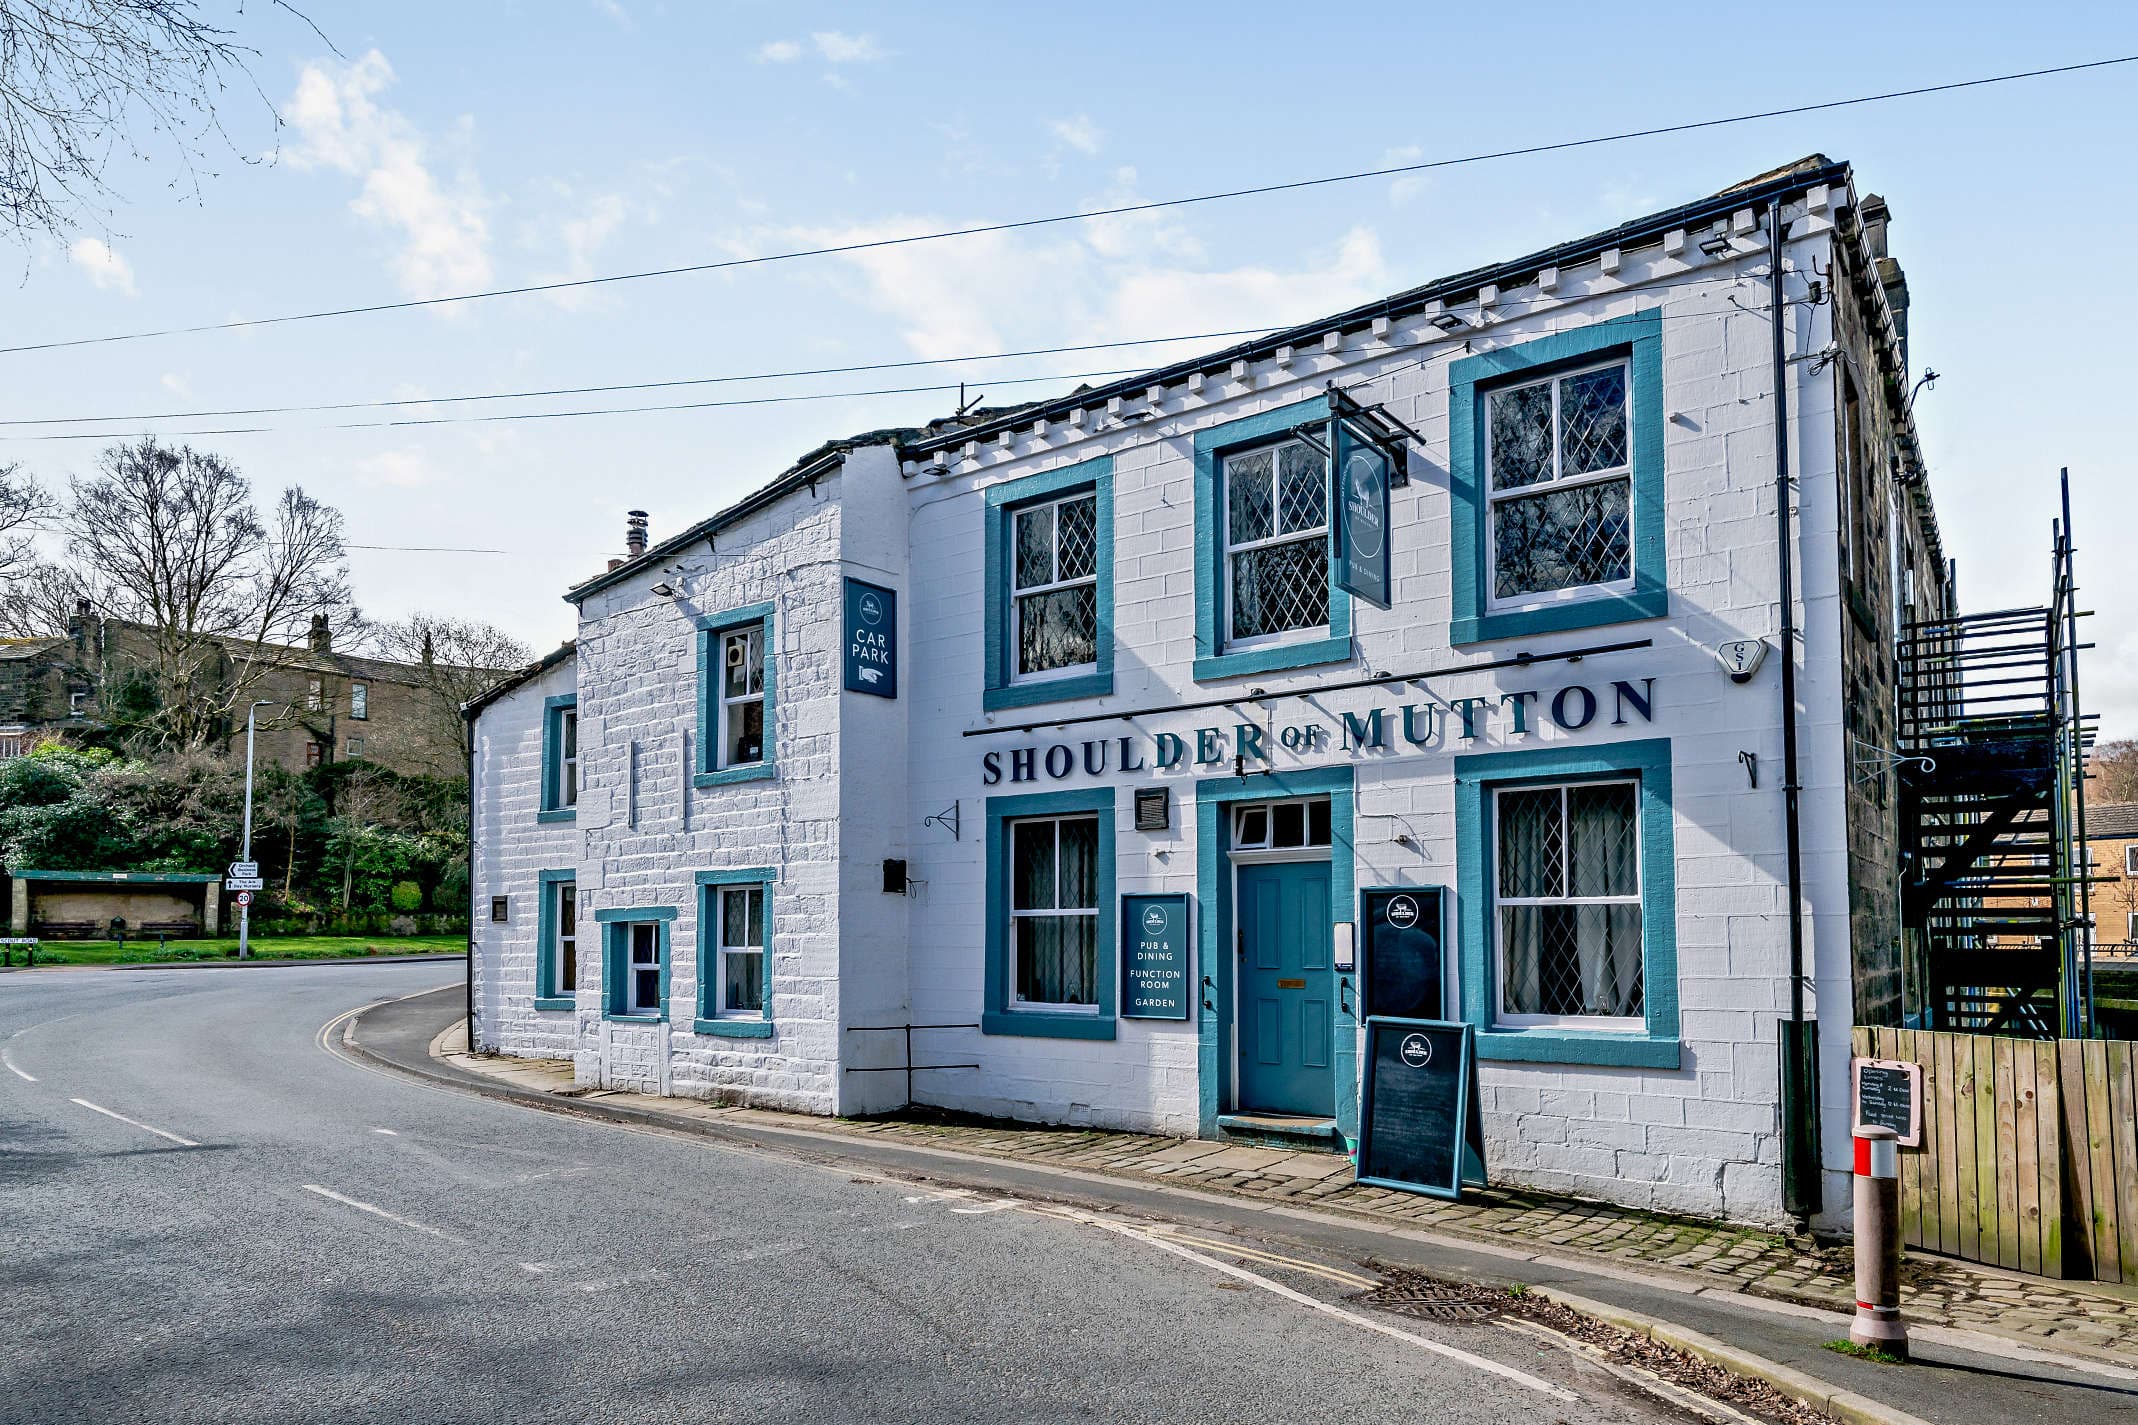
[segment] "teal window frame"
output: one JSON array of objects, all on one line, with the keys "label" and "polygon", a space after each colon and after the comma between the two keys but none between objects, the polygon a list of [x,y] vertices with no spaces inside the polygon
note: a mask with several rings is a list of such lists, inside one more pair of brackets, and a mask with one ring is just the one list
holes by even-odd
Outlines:
[{"label": "teal window frame", "polygon": [[[992,1035],[1099,1040],[1115,1040],[1118,1005],[1115,890],[1115,840],[1119,832],[1114,789],[1108,787],[986,798],[985,834],[986,874],[986,929],[982,1033]],[[1100,822],[1097,850],[1097,974],[1095,1011],[1089,1014],[1009,1009],[1013,950],[1009,933],[1010,838],[1006,829],[1013,820],[1081,814],[1097,813]]]},{"label": "teal window frame", "polygon": [[[698,732],[693,785],[698,789],[771,778],[777,775],[776,671],[775,618],[774,605],[769,600],[697,618]],[[724,768],[718,766],[720,670],[716,651],[724,634],[760,625],[763,656],[764,755],[761,761]]]},{"label": "teal window frame", "polygon": [[1224,458],[1312,422],[1328,420],[1328,397],[1319,396],[1198,431],[1194,438],[1196,647],[1191,676],[1198,682],[1340,663],[1353,659],[1351,596],[1335,584],[1337,520],[1329,521],[1330,604],[1328,634],[1285,643],[1227,652],[1224,633],[1225,543],[1222,532]]},{"label": "teal window frame", "polygon": [[[1199,1123],[1202,1135],[1215,1136],[1223,1098],[1233,1095],[1237,1073],[1232,1008],[1238,963],[1232,867],[1232,806],[1236,803],[1327,796],[1330,802],[1330,924],[1353,920],[1355,869],[1355,768],[1347,766],[1206,779],[1196,782],[1197,893],[1203,907],[1198,923],[1199,979],[1210,982],[1198,996]],[[1338,971],[1337,978],[1350,984],[1335,997],[1332,1071],[1338,1131],[1355,1140],[1358,1122],[1357,1020],[1358,974]]]},{"label": "teal window frame", "polygon": [[[1681,1066],[1671,741],[1661,738],[1579,747],[1481,753],[1455,757],[1460,994],[1463,1019],[1476,1027],[1477,1053],[1481,1059],[1678,1070]],[[1496,867],[1489,798],[1501,788],[1574,781],[1624,779],[1630,775],[1639,777],[1638,831],[1641,856],[1644,1030],[1578,1030],[1559,1026],[1513,1027],[1498,1023],[1499,982],[1494,930]]]},{"label": "teal window frame", "polygon": [[[1110,695],[1114,690],[1114,566],[1113,457],[1101,456],[1056,470],[1037,473],[988,488],[984,498],[985,647],[983,708],[991,710]],[[1010,579],[1016,513],[1023,507],[1068,496],[1088,487],[1095,495],[1097,629],[1095,666],[1088,672],[1016,681],[1014,653],[1008,644],[1012,625]]]},{"label": "teal window frame", "polygon": [[572,869],[546,869],[537,871],[537,940],[535,1009],[539,1011],[576,1010],[576,986],[559,987],[555,982],[552,948],[559,929],[555,887],[561,884],[576,885],[576,871]]},{"label": "teal window frame", "polygon": [[[1669,608],[1665,538],[1665,429],[1662,387],[1662,334],[1660,310],[1647,310],[1455,361],[1449,369],[1452,618],[1449,641],[1461,645],[1665,617]],[[1593,364],[1619,354],[1629,361],[1633,589],[1627,591],[1557,598],[1530,607],[1492,611],[1489,597],[1488,516],[1483,402],[1493,389],[1539,379],[1560,370]]]},{"label": "teal window frame", "polygon": [[[594,922],[602,928],[602,1013],[604,1020],[642,1024],[668,1021],[673,963],[671,927],[678,914],[673,906],[605,908],[596,912]],[[625,1012],[620,1008],[626,1001],[624,978],[628,971],[628,927],[634,923],[656,922],[661,961],[659,1011],[652,1015]]]},{"label": "teal window frame", "polygon": [[569,709],[576,717],[577,701],[576,693],[548,697],[544,704],[542,731],[542,782],[537,820],[542,823],[568,823],[576,821],[576,804],[564,805],[561,800],[562,774],[562,733],[563,713]]},{"label": "teal window frame", "polygon": [[[714,1037],[757,1039],[774,1036],[773,915],[775,869],[768,866],[727,870],[696,872],[698,904],[696,973],[697,989],[693,1033]],[[758,885],[763,890],[764,1002],[761,1018],[723,1017],[718,1013],[718,893],[723,887]]]}]

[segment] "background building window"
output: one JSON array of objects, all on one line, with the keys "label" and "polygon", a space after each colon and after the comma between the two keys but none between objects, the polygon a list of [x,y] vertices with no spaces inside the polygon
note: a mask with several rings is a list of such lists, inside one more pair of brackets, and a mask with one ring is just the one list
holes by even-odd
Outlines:
[{"label": "background building window", "polygon": [[1010,1008],[1081,1009],[1098,1007],[1098,852],[1100,824],[1096,815],[1014,821],[1010,826],[1010,927],[1011,963]]},{"label": "background building window", "polygon": [[764,631],[762,624],[727,631],[719,635],[720,696],[718,706],[719,765],[722,769],[765,762]]},{"label": "background building window", "polygon": [[363,720],[368,718],[368,686],[360,682],[353,682],[350,686],[350,715],[352,719]]},{"label": "background building window", "polygon": [[318,678],[312,678],[307,682],[306,703],[307,711],[324,711],[324,694],[323,681]]},{"label": "background building window", "polygon": [[308,768],[319,767],[325,759],[325,750],[320,742],[315,740],[306,742],[305,753],[305,764]]},{"label": "background building window", "polygon": [[718,940],[718,1014],[761,1016],[765,1008],[766,986],[765,885],[755,884],[720,887],[719,891]]},{"label": "background building window", "polygon": [[1095,666],[1098,656],[1097,497],[1091,490],[1062,499],[1021,508],[1013,513],[1012,620],[1013,677],[1021,678]]},{"label": "background building window", "polygon": [[364,738],[351,736],[345,740],[346,756],[353,759],[362,758],[364,754]]},{"label": "background building window", "polygon": [[1491,392],[1487,399],[1488,519],[1492,599],[1505,601],[1575,589],[1622,584],[1632,580],[1631,445],[1627,412],[1628,363],[1622,361]]},{"label": "background building window", "polygon": [[77,690],[69,693],[69,708],[70,716],[79,718],[85,715],[88,693]]},{"label": "background building window", "polygon": [[1495,913],[1501,995],[1499,1019],[1513,1025],[1604,1020],[1638,1020],[1643,1013],[1643,948],[1638,825],[1639,784],[1633,780],[1499,789],[1495,795],[1496,843]]},{"label": "background building window", "polygon": [[2128,876],[2138,876],[2138,843],[2125,847],[2124,857],[2125,873]]},{"label": "background building window", "polygon": [[1328,625],[1330,602],[1326,461],[1303,442],[1291,441],[1226,456],[1223,471],[1227,641],[1238,644]]}]

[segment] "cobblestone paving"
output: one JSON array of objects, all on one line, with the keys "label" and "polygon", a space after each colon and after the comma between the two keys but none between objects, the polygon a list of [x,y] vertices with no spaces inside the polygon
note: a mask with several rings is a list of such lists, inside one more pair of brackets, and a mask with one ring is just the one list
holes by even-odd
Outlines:
[{"label": "cobblestone paving", "polygon": [[[1853,1257],[1849,1247],[1697,1219],[1669,1218],[1598,1203],[1499,1189],[1469,1192],[1459,1203],[1356,1184],[1349,1159],[1339,1155],[1091,1130],[906,1120],[835,1120],[625,1093],[583,1095],[693,1117],[886,1138],[999,1158],[1043,1162],[1121,1178],[1150,1178],[1207,1191],[1270,1200],[1541,1251],[1551,1251],[1711,1278],[1711,1286],[1847,1312],[1853,1305]],[[2020,1337],[2138,1364],[2138,1291],[2009,1274],[1923,1253],[1910,1253],[1904,1268],[1904,1308],[1912,1319]],[[451,1063],[525,1087],[554,1092],[572,1087],[570,1063],[466,1055],[441,1045]]]}]

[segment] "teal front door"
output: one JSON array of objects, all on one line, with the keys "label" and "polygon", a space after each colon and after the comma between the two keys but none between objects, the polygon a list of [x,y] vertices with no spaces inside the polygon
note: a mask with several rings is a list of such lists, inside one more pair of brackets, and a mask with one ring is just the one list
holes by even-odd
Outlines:
[{"label": "teal front door", "polygon": [[1334,978],[1331,961],[1330,868],[1327,862],[1244,864],[1237,868],[1237,919],[1239,931],[1238,1099],[1241,1110],[1327,1116],[1335,1111],[1332,1057]]}]

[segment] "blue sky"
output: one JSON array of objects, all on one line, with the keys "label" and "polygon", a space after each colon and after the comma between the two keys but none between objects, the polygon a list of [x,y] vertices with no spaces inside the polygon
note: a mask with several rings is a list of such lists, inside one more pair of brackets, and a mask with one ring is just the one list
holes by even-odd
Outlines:
[{"label": "blue sky", "polygon": [[[81,243],[31,245],[0,305],[5,344],[212,321],[666,265],[1104,205],[1667,123],[2138,51],[2138,19],[2121,6],[1796,4],[1783,13],[1581,6],[1120,7],[655,5],[629,0],[482,7],[315,1],[306,8],[343,56],[280,11],[253,5],[243,20],[261,87],[284,111],[279,147],[263,109],[232,97],[229,131],[270,163],[221,162],[195,198],[165,162],[114,169],[127,201]],[[686,378],[1281,324],[1677,203],[1815,150],[1846,160],[1893,205],[1892,247],[1911,277],[1914,362],[1944,376],[1918,405],[1938,508],[1970,607],[2043,600],[2056,467],[2072,466],[2096,656],[2087,677],[2110,734],[2138,734],[2138,572],[2114,533],[2131,527],[2128,332],[2138,325],[2138,286],[2116,258],[2134,223],[2134,67],[1090,224],[465,306],[5,357],[0,417],[23,418],[389,398]],[[277,433],[200,437],[239,461],[263,492],[295,481],[343,508],[355,543],[494,546],[502,556],[356,552],[361,601],[377,617],[433,608],[487,618],[542,646],[571,632],[560,590],[620,547],[625,507],[649,508],[658,538],[756,485],[827,436],[940,415],[947,398],[912,395],[625,417],[381,430],[316,430],[339,416],[276,416]],[[1005,379],[1154,364],[1189,350],[1159,348],[612,398],[619,404],[973,380],[994,402],[1060,388]],[[3,440],[0,452],[56,484],[91,467],[95,443]]]}]

